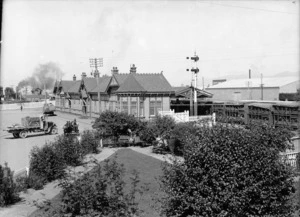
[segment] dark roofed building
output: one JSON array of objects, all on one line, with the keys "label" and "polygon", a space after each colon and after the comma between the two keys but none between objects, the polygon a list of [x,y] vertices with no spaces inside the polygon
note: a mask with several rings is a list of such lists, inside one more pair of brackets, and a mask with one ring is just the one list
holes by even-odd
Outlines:
[{"label": "dark roofed building", "polygon": [[[64,97],[66,98],[69,96],[72,102],[72,108],[81,109],[73,104],[80,105],[84,112],[98,113],[107,110],[121,111],[139,117],[150,118],[162,110],[170,110],[170,97],[174,96],[174,91],[173,89],[162,73],[156,74],[147,74],[137,73],[136,68],[133,64],[130,69],[130,73],[121,74],[116,67],[113,67],[112,74],[111,76],[91,77],[82,76],[81,82],[75,81],[71,81],[68,83],[61,81],[56,90],[60,90],[68,93],[68,96],[65,93]],[[78,95],[80,99],[78,103],[72,101],[72,94],[76,95],[76,91],[78,91]],[[68,86],[72,83],[71,87]],[[60,91],[55,92],[60,93]]]}]

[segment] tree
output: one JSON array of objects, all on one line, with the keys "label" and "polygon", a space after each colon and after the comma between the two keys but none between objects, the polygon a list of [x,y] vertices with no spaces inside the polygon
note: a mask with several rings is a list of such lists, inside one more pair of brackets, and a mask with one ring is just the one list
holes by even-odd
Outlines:
[{"label": "tree", "polygon": [[138,131],[140,127],[141,124],[139,120],[138,120],[133,116],[125,113],[113,111],[106,111],[102,113],[101,113],[99,118],[96,119],[92,127],[95,129],[101,130],[105,130],[105,132],[109,134],[110,133],[117,139],[118,139],[120,135],[124,135],[128,134],[129,130],[134,133]]},{"label": "tree", "polygon": [[251,126],[247,129],[231,126],[217,125],[211,128],[206,126],[199,128],[193,136],[189,136],[185,141],[184,163],[175,161],[172,165],[166,163],[163,167],[163,175],[160,180],[161,184],[161,189],[166,195],[161,199],[162,205],[162,213],[168,216],[289,216],[293,212],[294,204],[289,203],[291,196],[294,191],[293,180],[294,175],[291,168],[282,161],[279,153],[284,150],[291,147],[287,141],[292,137],[290,132],[284,129],[279,128],[275,129],[270,126]]},{"label": "tree", "polygon": [[6,87],[5,90],[5,98],[8,99],[15,98],[16,96],[16,94],[13,88],[11,87]]}]

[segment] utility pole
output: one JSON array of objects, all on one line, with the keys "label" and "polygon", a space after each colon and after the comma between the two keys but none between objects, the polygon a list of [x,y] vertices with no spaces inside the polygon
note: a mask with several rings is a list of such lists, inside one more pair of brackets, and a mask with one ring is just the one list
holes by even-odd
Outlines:
[{"label": "utility pole", "polygon": [[[198,107],[197,100],[197,75],[199,72],[199,70],[197,66],[197,61],[199,61],[199,57],[196,55],[196,51],[193,57],[188,57],[185,59],[191,59],[191,62],[192,60],[195,66],[196,64],[195,69],[193,66],[190,71],[192,72],[192,82],[191,84],[192,90],[190,102],[190,106],[191,114],[193,113],[194,116],[197,116]],[[194,102],[194,112],[192,112],[192,108],[193,108],[192,104],[193,104],[192,100],[192,96],[193,94]],[[193,81],[194,79],[194,83],[193,85]],[[189,69],[186,70],[189,71]]]},{"label": "utility pole", "polygon": [[[98,99],[99,115],[101,111],[101,102],[100,97],[99,82],[100,74],[98,70],[98,67],[103,67],[103,58],[91,58],[89,59],[90,63],[90,67],[95,69],[94,72],[98,74],[96,78],[98,91]],[[91,103],[90,105],[90,113],[91,111]]]},{"label": "utility pole", "polygon": [[261,100],[263,100],[263,76],[261,72]]}]

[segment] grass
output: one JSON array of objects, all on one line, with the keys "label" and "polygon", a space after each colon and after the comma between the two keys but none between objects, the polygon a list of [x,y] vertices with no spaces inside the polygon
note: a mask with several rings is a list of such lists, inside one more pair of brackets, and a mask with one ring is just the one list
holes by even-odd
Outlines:
[{"label": "grass", "polygon": [[[109,159],[114,157],[117,153],[117,162],[124,165],[126,172],[124,179],[126,183],[125,191],[129,190],[130,184],[129,186],[131,173],[134,169],[139,172],[140,181],[139,185],[149,184],[148,185],[149,190],[145,192],[141,198],[137,198],[139,203],[139,208],[143,212],[142,216],[148,217],[152,217],[159,216],[159,213],[155,210],[153,198],[157,195],[157,196],[161,195],[157,178],[162,174],[161,165],[161,161],[146,155],[144,155],[129,149],[122,149],[113,154]],[[45,207],[34,212],[29,217],[47,216],[60,205],[61,193],[51,200],[51,207]]]}]

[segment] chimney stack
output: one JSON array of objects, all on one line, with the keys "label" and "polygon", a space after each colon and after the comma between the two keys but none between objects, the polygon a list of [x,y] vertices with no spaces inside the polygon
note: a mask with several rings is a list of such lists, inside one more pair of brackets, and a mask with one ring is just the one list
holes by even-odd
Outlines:
[{"label": "chimney stack", "polygon": [[74,81],[76,81],[76,75],[74,73],[73,80]]},{"label": "chimney stack", "polygon": [[86,78],[87,76],[85,72],[82,72],[82,76],[81,74],[82,79]]},{"label": "chimney stack", "polygon": [[251,69],[249,69],[249,79],[251,79]]},{"label": "chimney stack", "polygon": [[113,67],[111,71],[112,73],[112,75],[117,74],[118,74],[119,71],[117,67]]},{"label": "chimney stack", "polygon": [[136,74],[136,68],[135,64],[132,64],[130,68],[130,74]]},{"label": "chimney stack", "polygon": [[100,76],[100,74],[98,70],[95,70],[94,72],[94,76],[95,78],[99,78]]}]

